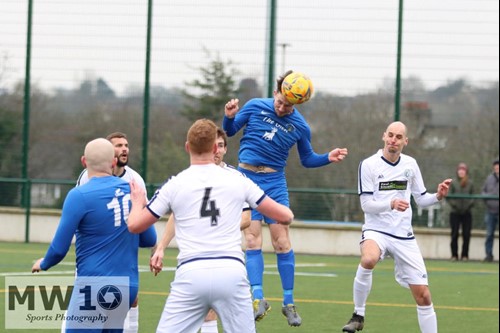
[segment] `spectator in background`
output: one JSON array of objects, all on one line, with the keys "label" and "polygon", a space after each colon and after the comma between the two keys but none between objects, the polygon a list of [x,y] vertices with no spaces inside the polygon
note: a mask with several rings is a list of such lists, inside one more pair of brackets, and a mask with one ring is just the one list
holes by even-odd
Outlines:
[{"label": "spectator in background", "polygon": [[[458,252],[458,241],[461,227],[462,231],[462,247],[460,259],[467,262],[469,255],[469,247],[472,225],[472,212],[471,212],[474,202],[472,198],[449,198],[448,202],[451,208],[449,219],[451,230],[451,241],[450,245],[452,254],[451,261],[456,261],[459,259]],[[469,195],[474,193],[474,187],[472,182],[469,178],[468,166],[464,163],[459,163],[456,171],[457,179],[451,183],[449,194]]]},{"label": "spectator in background", "polygon": [[[493,262],[494,259],[493,254],[493,247],[495,230],[498,223],[499,211],[499,199],[486,199],[485,202],[487,210],[485,214],[486,234],[485,246],[486,256],[484,260],[486,262]],[[493,162],[493,171],[486,179],[483,185],[481,194],[485,195],[498,196],[499,194],[499,160],[497,157]]]}]

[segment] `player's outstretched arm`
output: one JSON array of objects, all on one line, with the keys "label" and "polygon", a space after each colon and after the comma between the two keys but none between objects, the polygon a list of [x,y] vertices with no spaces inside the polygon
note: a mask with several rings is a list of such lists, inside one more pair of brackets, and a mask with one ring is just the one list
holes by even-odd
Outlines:
[{"label": "player's outstretched arm", "polygon": [[259,205],[256,209],[261,213],[276,221],[277,223],[287,225],[291,224],[293,220],[294,216],[292,211],[287,207],[283,205],[278,203],[269,197],[266,196]]},{"label": "player's outstretched arm", "polygon": [[157,217],[152,214],[147,208],[145,208],[146,203],[145,190],[133,180],[130,182],[131,194],[131,199],[132,205],[128,219],[128,230],[132,233],[139,233],[143,232],[147,229],[157,221]]},{"label": "player's outstretched arm", "polygon": [[151,272],[153,272],[155,276],[162,271],[163,265],[164,250],[166,249],[175,235],[175,228],[174,224],[175,222],[174,213],[170,214],[170,215],[165,227],[161,240],[158,243],[155,250],[150,259],[150,268]]}]

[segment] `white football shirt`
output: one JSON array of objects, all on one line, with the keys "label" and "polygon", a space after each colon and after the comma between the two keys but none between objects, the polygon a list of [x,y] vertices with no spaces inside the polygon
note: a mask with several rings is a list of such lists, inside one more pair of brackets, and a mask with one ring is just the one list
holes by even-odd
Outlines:
[{"label": "white football shirt", "polygon": [[214,164],[207,165],[193,165],[171,178],[154,194],[147,207],[156,217],[160,217],[171,211],[175,216],[175,235],[179,250],[178,263],[181,264],[187,261],[208,258],[232,257],[244,261],[244,256],[241,246],[241,238],[240,223],[242,207],[245,202],[255,209],[265,196],[264,191],[248,178],[228,171]]},{"label": "white football shirt", "polygon": [[[135,180],[142,188],[146,189],[146,186],[144,181],[142,177],[140,174],[127,165],[124,168],[124,172],[120,175],[117,176],[128,182],[132,181],[130,180]],[[77,181],[77,186],[83,185],[89,181],[87,168],[86,170],[85,168],[80,174]]]},{"label": "white football shirt", "polygon": [[373,214],[365,212],[365,220],[362,230],[374,230],[386,233],[395,236],[405,238],[413,238],[412,219],[412,212],[411,205],[406,211],[402,212],[390,209],[390,201],[394,198],[402,198],[409,202],[412,195],[417,198],[427,193],[419,167],[415,159],[402,153],[399,160],[395,163],[391,163],[383,157],[383,150],[379,151],[361,162],[359,167],[358,182],[358,195],[370,194],[373,201],[387,202],[388,206],[387,210],[377,214]]},{"label": "white football shirt", "polygon": [[[240,176],[245,177],[247,177],[246,176],[234,167],[222,161],[220,165],[219,166],[228,171]],[[246,201],[243,205],[243,211],[251,209],[250,208],[250,207]]]}]

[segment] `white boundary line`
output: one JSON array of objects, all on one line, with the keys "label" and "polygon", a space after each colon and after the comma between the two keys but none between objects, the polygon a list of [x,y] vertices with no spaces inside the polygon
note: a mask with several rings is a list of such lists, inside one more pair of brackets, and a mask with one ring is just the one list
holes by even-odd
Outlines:
[{"label": "white boundary line", "polygon": [[[317,273],[297,272],[296,270],[295,275],[298,276],[305,276],[328,277],[336,277],[339,275],[332,273]],[[67,271],[47,271],[36,273],[42,275],[74,275],[76,271],[72,270]],[[0,276],[23,276],[34,275],[30,272],[6,272],[4,273],[0,273]],[[303,267],[301,268],[310,267],[325,267],[326,264],[319,263],[317,264],[298,264],[294,267]],[[140,264],[139,269],[140,273],[146,272],[150,272],[149,266],[141,265]],[[161,271],[175,272],[176,267],[172,266],[173,267],[164,267]],[[269,275],[279,275],[278,271],[264,271],[264,274]],[[65,262],[57,264],[59,265],[74,266],[74,263],[63,263]],[[265,268],[275,268],[277,265],[265,265]]]}]

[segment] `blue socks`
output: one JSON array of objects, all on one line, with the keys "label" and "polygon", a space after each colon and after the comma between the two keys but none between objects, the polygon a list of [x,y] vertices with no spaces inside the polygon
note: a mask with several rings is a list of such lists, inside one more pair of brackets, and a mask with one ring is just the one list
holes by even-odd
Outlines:
[{"label": "blue socks", "polygon": [[[294,286],[295,262],[295,256],[293,250],[291,250],[287,253],[277,253],[277,264],[278,270],[281,280],[283,291],[283,305],[294,304],[293,292]],[[250,282],[253,299],[263,299],[264,295],[262,287],[263,282],[264,264],[262,250],[246,250],[246,265],[249,282]]]},{"label": "blue socks", "polygon": [[262,252],[262,250],[246,250],[246,265],[249,282],[250,282],[253,299],[263,299],[264,295],[263,294],[262,286],[263,282],[264,262]]},{"label": "blue socks", "polygon": [[287,253],[277,253],[277,265],[281,280],[282,284],[283,292],[283,305],[294,304],[293,292],[294,286],[295,260],[295,258],[293,250],[291,250]]}]

